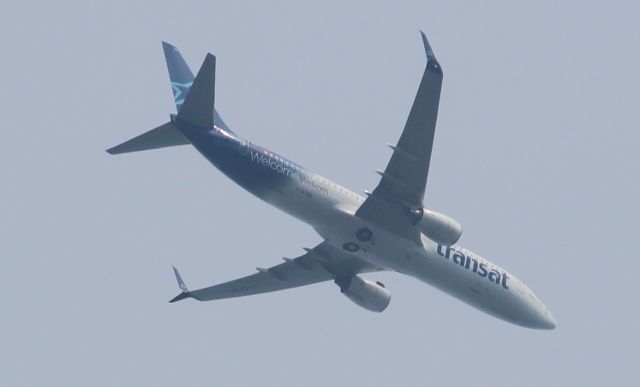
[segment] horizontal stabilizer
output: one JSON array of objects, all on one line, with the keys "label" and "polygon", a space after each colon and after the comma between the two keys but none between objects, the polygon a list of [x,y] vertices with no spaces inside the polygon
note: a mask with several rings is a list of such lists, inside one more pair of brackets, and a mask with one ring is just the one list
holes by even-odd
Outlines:
[{"label": "horizontal stabilizer", "polygon": [[189,140],[170,122],[167,123],[140,135],[123,143],[107,150],[108,153],[113,154],[117,154],[133,152],[182,145],[190,144]]}]

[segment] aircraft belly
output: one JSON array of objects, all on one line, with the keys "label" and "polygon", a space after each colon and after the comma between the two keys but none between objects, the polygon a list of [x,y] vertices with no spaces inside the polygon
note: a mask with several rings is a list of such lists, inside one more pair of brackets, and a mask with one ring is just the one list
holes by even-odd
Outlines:
[{"label": "aircraft belly", "polygon": [[[443,257],[438,254],[438,245],[428,240],[423,240],[424,246],[419,246],[408,240],[398,237],[345,212],[340,216],[335,216],[334,223],[315,228],[328,242],[378,266],[402,273],[429,284],[450,295],[480,310],[499,318],[512,322],[517,318],[518,297],[511,297],[512,293],[521,286],[519,281],[509,273],[484,260],[491,269],[507,275],[508,280],[504,286],[479,275],[474,271]],[[371,239],[364,241],[358,238],[358,231],[364,228],[370,229],[373,235]]]},{"label": "aircraft belly", "polygon": [[323,193],[312,193],[300,187],[299,185],[292,181],[282,187],[281,194],[272,198],[269,203],[289,214],[307,223],[314,224],[320,223],[321,224],[331,222],[333,201]]}]

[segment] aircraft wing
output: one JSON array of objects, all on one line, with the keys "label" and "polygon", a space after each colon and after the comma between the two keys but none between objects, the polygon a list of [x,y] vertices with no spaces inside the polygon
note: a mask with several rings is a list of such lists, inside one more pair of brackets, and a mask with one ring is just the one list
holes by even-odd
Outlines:
[{"label": "aircraft wing", "polygon": [[305,254],[294,259],[285,258],[285,262],[268,269],[259,268],[257,273],[231,281],[192,291],[188,290],[177,270],[174,268],[177,281],[183,292],[169,302],[174,302],[186,298],[192,298],[202,301],[239,297],[293,288],[330,280],[344,276],[350,276],[361,273],[377,271],[381,269],[355,256],[342,251],[325,242],[312,249],[307,249]]},{"label": "aircraft wing", "polygon": [[443,76],[442,68],[437,61],[425,35],[421,32],[428,61],[416,96],[402,134],[396,146],[389,145],[394,151],[385,171],[377,171],[382,177],[378,185],[356,212],[357,216],[369,220],[387,228],[391,231],[419,243],[421,234],[413,226],[412,219],[409,215],[409,210],[422,208],[429,168]]}]

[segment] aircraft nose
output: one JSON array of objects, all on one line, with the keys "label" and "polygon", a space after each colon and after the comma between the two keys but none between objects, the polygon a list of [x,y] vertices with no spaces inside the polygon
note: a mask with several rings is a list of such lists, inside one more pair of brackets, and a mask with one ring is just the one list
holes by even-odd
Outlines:
[{"label": "aircraft nose", "polygon": [[548,307],[543,303],[529,290],[528,295],[522,304],[523,308],[522,313],[523,318],[521,321],[522,325],[533,329],[550,330],[555,329],[557,325],[556,321]]},{"label": "aircraft nose", "polygon": [[541,320],[541,324],[540,325],[541,329],[545,329],[550,330],[555,329],[557,324],[555,319],[547,307],[545,313]]},{"label": "aircraft nose", "polygon": [[557,324],[555,319],[548,308],[540,302],[536,302],[535,304],[529,304],[524,313],[526,317],[521,321],[521,325],[530,328],[534,329],[547,330],[552,330],[556,328]]},{"label": "aircraft nose", "polygon": [[535,329],[551,330],[555,329],[557,324],[555,319],[547,307],[543,308],[545,309],[540,310],[532,320],[531,323],[531,327]]}]

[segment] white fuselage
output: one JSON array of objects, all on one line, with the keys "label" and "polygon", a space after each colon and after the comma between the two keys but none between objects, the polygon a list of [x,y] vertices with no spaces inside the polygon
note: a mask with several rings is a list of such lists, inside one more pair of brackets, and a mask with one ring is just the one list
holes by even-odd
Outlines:
[{"label": "white fuselage", "polygon": [[[197,131],[189,134],[189,139],[196,148],[224,173],[257,197],[312,226],[327,242],[381,268],[405,274],[427,283],[457,298],[474,307],[499,318],[523,326],[541,329],[554,329],[555,321],[548,309],[531,291],[528,287],[509,272],[459,246],[442,246],[423,236],[419,242],[404,238],[377,224],[354,215],[364,201],[363,197],[268,150],[257,146],[217,127],[212,133]],[[372,236],[364,242],[356,236],[364,228],[370,229]]]},{"label": "white fuselage", "polygon": [[[448,247],[439,245],[423,236],[421,246],[354,215],[364,198],[325,178],[316,175],[315,183],[327,189],[315,189],[312,195],[301,195],[300,191],[308,190],[307,186],[296,183],[262,198],[272,205],[309,224],[327,241],[338,248],[349,242],[358,243],[359,250],[351,253],[378,266],[416,278],[433,286],[476,308],[501,319],[523,326],[542,329],[551,329],[555,327],[555,322],[547,307],[540,301],[526,285],[509,272],[457,245]],[[366,227],[373,231],[373,238],[366,243],[355,239],[356,231]]]}]

